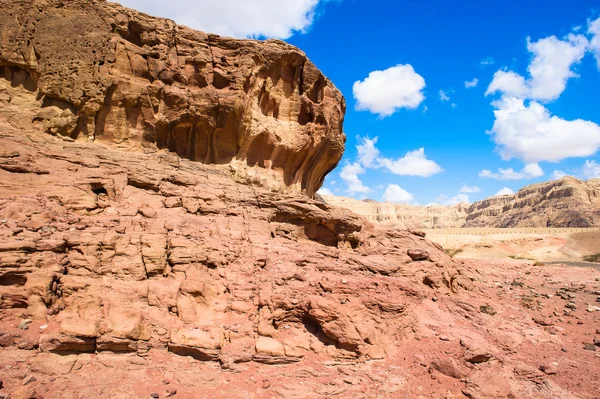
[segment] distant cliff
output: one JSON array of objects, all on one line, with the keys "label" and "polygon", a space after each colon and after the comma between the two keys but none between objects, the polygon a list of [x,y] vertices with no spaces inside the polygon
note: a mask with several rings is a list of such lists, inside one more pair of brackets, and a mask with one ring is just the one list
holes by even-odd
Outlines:
[{"label": "distant cliff", "polygon": [[461,204],[454,206],[430,205],[432,206],[414,206],[402,204],[382,203],[370,200],[357,200],[348,198],[333,196],[322,196],[327,203],[337,206],[348,208],[356,213],[365,217],[372,222],[404,229],[459,228],[463,226],[468,215],[469,204]]},{"label": "distant cliff", "polygon": [[399,228],[420,228],[424,229],[441,228],[482,227],[600,227],[600,178],[584,181],[571,177],[565,177],[559,180],[531,185],[512,195],[496,196],[474,203],[470,206],[463,204],[452,206],[433,205],[429,206],[413,206],[401,204],[381,203],[369,200],[361,201],[342,197],[324,196],[325,201],[331,204],[348,208],[357,213],[366,217],[369,221]]},{"label": "distant cliff", "polygon": [[472,204],[468,211],[465,227],[600,227],[600,179],[593,179],[584,181],[571,177],[565,177],[559,180],[531,185],[520,190],[516,194],[489,198]]}]

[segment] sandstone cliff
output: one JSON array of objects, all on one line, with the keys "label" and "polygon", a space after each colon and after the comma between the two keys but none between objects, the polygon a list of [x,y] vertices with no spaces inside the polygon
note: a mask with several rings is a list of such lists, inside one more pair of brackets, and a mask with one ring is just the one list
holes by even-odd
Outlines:
[{"label": "sandstone cliff", "polygon": [[474,227],[494,227],[503,228],[532,227],[575,228],[600,227],[600,178],[584,181],[571,177],[565,177],[559,180],[530,185],[512,195],[496,196],[471,204],[461,204],[454,206],[433,205],[429,206],[415,206],[377,202],[368,200],[361,201],[337,196],[323,196],[325,201],[333,205],[345,207],[375,223],[401,228],[427,229]]},{"label": "sandstone cliff", "polygon": [[498,196],[474,203],[469,209],[465,227],[600,227],[600,179],[592,179],[585,182],[572,177],[565,177],[559,180],[530,185],[520,190],[513,195]]},{"label": "sandstone cliff", "polygon": [[467,217],[469,208],[468,204],[461,204],[454,206],[431,205],[429,206],[414,206],[402,204],[382,203],[370,200],[357,200],[349,198],[334,196],[323,196],[323,199],[328,203],[333,205],[347,208],[360,215],[365,217],[371,222],[403,229],[425,229],[448,228],[459,228],[463,226]]},{"label": "sandstone cliff", "polygon": [[[185,356],[231,368],[240,363],[289,364],[317,354],[327,359],[382,359],[414,326],[416,316],[408,305],[431,290],[442,293],[457,292],[472,283],[460,272],[460,266],[419,233],[375,228],[357,215],[300,195],[285,194],[262,187],[239,183],[229,169],[181,158],[177,152],[141,153],[85,140],[71,142],[47,133],[48,126],[57,126],[53,118],[39,124],[39,115],[48,111],[44,104],[64,104],[45,95],[54,85],[14,67],[5,65],[0,85],[0,307],[3,323],[0,327],[0,345],[61,355],[84,353],[133,353],[144,356],[150,350],[161,349],[176,356]],[[135,112],[136,102],[110,106],[110,113]],[[198,101],[221,103],[221,97],[208,90]],[[37,327],[25,335],[18,328],[20,317]],[[90,13],[100,9],[124,9],[103,3],[91,3]],[[307,166],[312,155],[302,150],[294,155]],[[71,8],[45,7],[51,13],[72,13]],[[308,132],[297,127],[293,132],[301,141]],[[257,150],[277,149],[263,141]],[[231,47],[260,45],[256,43],[231,43]],[[415,287],[404,286],[403,278],[411,279]],[[310,177],[318,163],[303,171]],[[277,42],[266,47],[287,48]],[[70,90],[68,86],[57,85],[55,89]]]},{"label": "sandstone cliff", "polygon": [[168,20],[156,18],[101,0],[27,0],[0,2],[0,76],[37,94],[41,101],[35,118],[50,133],[69,139],[98,141],[106,145],[148,152],[163,148],[185,158],[207,164],[230,164],[240,180],[298,192],[305,191],[310,197],[321,186],[324,176],[336,166],[343,154],[345,138],[342,129],[345,107],[343,96],[300,50],[280,41],[235,40],[192,30]]},{"label": "sandstone cliff", "polygon": [[[22,399],[113,398],[379,398],[386,397],[557,398],[591,397],[598,391],[589,377],[599,370],[591,349],[581,350],[581,341],[590,337],[595,315],[582,309],[600,284],[580,285],[581,277],[570,269],[530,267],[523,263],[490,265],[455,261],[419,232],[375,226],[349,211],[308,198],[318,188],[325,173],[336,164],[343,148],[343,98],[299,51],[280,42],[239,41],[207,35],[101,1],[0,1],[0,371],[0,398]],[[566,365],[557,379],[539,371],[540,354],[560,353]],[[576,295],[580,307],[575,322],[551,312]],[[591,280],[599,273],[586,270],[585,278]],[[566,328],[545,329],[556,321]],[[547,316],[533,313],[544,306]]]}]

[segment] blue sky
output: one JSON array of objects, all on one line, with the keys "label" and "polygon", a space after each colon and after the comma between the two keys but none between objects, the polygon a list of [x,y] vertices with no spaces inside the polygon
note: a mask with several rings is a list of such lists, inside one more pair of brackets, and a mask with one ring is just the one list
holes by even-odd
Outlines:
[{"label": "blue sky", "polygon": [[233,0],[207,1],[199,8],[191,0],[173,0],[168,7],[157,1],[125,0],[123,4],[157,15],[171,18],[196,28],[239,37],[279,37],[302,49],[345,95],[348,106],[345,125],[347,148],[342,162],[326,179],[325,188],[336,195],[420,204],[473,201],[494,195],[505,188],[515,191],[528,184],[550,180],[563,174],[584,178],[600,177],[600,24],[600,5],[597,1],[573,0],[567,4],[557,1],[471,0],[456,1],[280,0]]}]

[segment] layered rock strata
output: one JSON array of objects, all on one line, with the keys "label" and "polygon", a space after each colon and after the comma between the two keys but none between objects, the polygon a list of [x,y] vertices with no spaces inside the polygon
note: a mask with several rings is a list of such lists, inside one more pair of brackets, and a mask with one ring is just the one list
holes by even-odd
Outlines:
[{"label": "layered rock strata", "polygon": [[466,228],[526,228],[600,228],[600,179],[580,180],[573,177],[565,177],[558,180],[526,186],[513,195],[495,196],[470,204],[460,204],[452,206],[433,205],[427,206],[415,206],[400,204],[382,203],[369,200],[362,200],[333,196],[323,196],[324,200],[330,204],[347,208],[375,223],[398,228],[427,229]]},{"label": "layered rock strata", "polygon": [[196,31],[167,20],[153,17],[101,0],[28,0],[0,2],[0,77],[37,94],[41,100],[35,117],[47,132],[69,139],[96,141],[106,145],[148,152],[164,149],[190,160],[208,164],[230,164],[241,179],[286,191],[304,192],[310,196],[321,186],[324,176],[336,166],[343,154],[345,137],[342,131],[345,108],[344,97],[299,49],[277,40],[260,41],[231,39]]}]

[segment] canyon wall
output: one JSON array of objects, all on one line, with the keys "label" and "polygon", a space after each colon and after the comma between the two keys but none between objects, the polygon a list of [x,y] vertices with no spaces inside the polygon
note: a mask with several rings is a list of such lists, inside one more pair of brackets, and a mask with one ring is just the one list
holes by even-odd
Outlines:
[{"label": "canyon wall", "polygon": [[565,177],[559,180],[530,185],[512,195],[496,196],[469,205],[463,204],[452,206],[433,205],[427,206],[415,206],[400,204],[383,203],[367,200],[360,201],[348,198],[332,196],[322,196],[326,202],[338,206],[345,207],[375,223],[401,228],[424,229],[473,227],[489,227],[508,228],[531,227],[582,228],[600,227],[600,178],[584,181],[571,177]]},{"label": "canyon wall", "polygon": [[585,182],[572,177],[565,177],[558,180],[531,185],[524,188],[512,195],[498,196],[474,203],[469,208],[465,227],[578,227],[582,228],[593,227],[600,227],[600,179],[592,179]]},{"label": "canyon wall", "polygon": [[0,2],[0,77],[37,94],[41,101],[35,118],[47,132],[69,140],[91,140],[132,151],[166,150],[188,159],[206,164],[228,164],[239,180],[295,192],[304,192],[310,197],[321,186],[324,176],[336,166],[343,154],[345,139],[343,128],[345,101],[342,95],[299,49],[277,40],[260,41],[230,39],[193,30],[169,20],[156,18],[102,0],[26,0]]},{"label": "canyon wall", "polygon": [[370,200],[357,200],[350,198],[331,196],[321,196],[326,202],[333,205],[347,208],[364,217],[371,222],[388,226],[405,229],[425,229],[448,228],[459,228],[463,226],[466,220],[469,208],[468,204],[461,204],[454,206],[431,205],[429,206],[413,206],[404,204],[382,203]]}]

